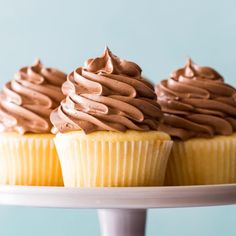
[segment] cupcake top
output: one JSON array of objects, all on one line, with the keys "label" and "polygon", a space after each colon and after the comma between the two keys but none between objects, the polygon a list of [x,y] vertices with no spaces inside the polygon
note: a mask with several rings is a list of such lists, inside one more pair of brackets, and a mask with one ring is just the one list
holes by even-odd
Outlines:
[{"label": "cupcake top", "polygon": [[212,137],[215,135],[231,135],[236,129],[236,89],[228,84],[225,83],[223,77],[215,70],[209,67],[198,66],[189,59],[184,68],[179,69],[172,73],[169,79],[161,81],[161,83],[156,86],[156,92],[158,97],[158,101],[161,105],[164,115],[164,120],[159,129],[168,133],[174,138],[184,140],[195,137]]},{"label": "cupcake top", "polygon": [[76,69],[68,75],[67,80],[63,85],[62,89],[64,94],[68,96],[62,101],[60,106],[51,113],[51,120],[55,127],[55,132],[63,132],[83,130],[86,134],[96,131],[117,131],[136,130],[140,131],[157,130],[162,114],[160,107],[156,100],[156,96],[153,85],[141,76],[141,68],[135,63],[121,59],[115,56],[107,47],[102,56],[94,59],[88,59],[83,66]]},{"label": "cupcake top", "polygon": [[61,86],[66,79],[66,74],[54,68],[45,68],[38,59],[32,66],[21,68],[15,75],[13,80],[5,84],[5,85],[0,93],[0,132],[17,132],[21,134],[28,133],[48,133],[51,131],[52,125],[49,118],[52,110],[56,108],[64,97],[61,91]]}]

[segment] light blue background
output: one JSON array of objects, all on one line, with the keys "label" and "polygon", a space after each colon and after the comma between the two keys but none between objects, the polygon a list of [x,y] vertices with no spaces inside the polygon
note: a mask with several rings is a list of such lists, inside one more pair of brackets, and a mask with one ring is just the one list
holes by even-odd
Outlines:
[{"label": "light blue background", "polygon": [[[60,68],[68,72],[80,65],[89,57],[100,55],[105,45],[109,46],[114,53],[124,58],[133,60],[141,66],[145,75],[155,82],[167,77],[172,70],[184,64],[187,57],[191,56],[198,64],[213,66],[224,75],[227,81],[236,85],[235,75],[236,59],[236,2],[232,0],[217,1],[209,0],[186,1],[182,0],[160,0],[152,1],[116,0],[78,1],[42,0],[38,1],[28,0],[0,0],[0,79],[1,85],[8,80],[12,79],[14,73],[22,66],[32,64],[35,57],[40,57],[46,65]],[[82,235],[95,236],[100,234],[95,210],[67,210],[0,207],[0,236],[38,236],[45,235],[69,236]],[[236,206],[223,207],[150,210],[147,230],[147,235],[174,236],[211,236],[236,235]]]}]

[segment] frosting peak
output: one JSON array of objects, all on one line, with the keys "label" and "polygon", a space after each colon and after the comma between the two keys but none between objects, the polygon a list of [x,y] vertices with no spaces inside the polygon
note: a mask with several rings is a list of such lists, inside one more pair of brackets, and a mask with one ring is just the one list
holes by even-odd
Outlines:
[{"label": "frosting peak", "polygon": [[5,84],[5,85],[0,93],[0,131],[9,132],[18,132],[22,134],[26,132],[35,133],[49,133],[52,127],[49,118],[50,114],[53,109],[58,106],[60,102],[64,97],[61,91],[61,86],[66,78],[66,74],[56,69],[50,68],[45,68],[38,58],[32,66],[21,68],[15,75],[13,80]]},{"label": "frosting peak", "polygon": [[140,67],[134,63],[119,58],[113,54],[107,47],[102,56],[94,59],[90,59],[86,61],[84,67],[80,67],[76,69],[68,75],[67,80],[63,85],[62,90],[67,97],[56,110],[51,113],[51,120],[55,127],[55,132],[59,131],[62,132],[82,130],[86,133],[102,130],[119,131],[126,131],[127,129],[138,130],[157,130],[159,122],[162,117],[162,113],[159,105],[156,100],[156,97],[153,85],[142,77]]},{"label": "frosting peak", "polygon": [[116,56],[112,53],[108,47],[106,47],[101,57],[98,57],[94,59],[90,59],[86,60],[84,65],[84,69],[90,72],[97,73],[116,74],[120,74],[130,76],[141,76],[141,68],[135,63],[121,59]]},{"label": "frosting peak", "polygon": [[169,133],[172,137],[184,140],[194,137],[211,137],[218,134],[223,135],[229,135],[236,131],[236,89],[225,82],[222,76],[212,68],[208,67],[199,66],[193,63],[190,58],[184,68],[179,69],[172,73],[170,77],[166,80],[161,81],[161,83],[156,86],[156,92],[158,96],[158,100],[164,113],[164,122],[160,127],[161,130]]},{"label": "frosting peak", "polygon": [[183,76],[191,78],[200,77],[203,79],[216,80],[220,81],[224,81],[223,77],[215,70],[213,68],[204,66],[199,66],[193,62],[191,58],[189,58],[184,68],[179,69],[173,72],[171,75],[172,78],[177,78],[182,75]]}]

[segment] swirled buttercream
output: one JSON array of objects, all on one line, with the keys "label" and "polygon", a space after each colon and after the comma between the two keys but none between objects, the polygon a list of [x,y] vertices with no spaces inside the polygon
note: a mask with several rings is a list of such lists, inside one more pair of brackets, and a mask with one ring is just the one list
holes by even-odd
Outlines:
[{"label": "swirled buttercream", "polygon": [[108,131],[126,131],[127,129],[140,131],[157,130],[162,114],[160,107],[156,100],[156,96],[153,85],[141,76],[141,70],[139,66],[132,62],[121,59],[115,56],[107,47],[102,56],[94,59],[88,59],[83,66],[76,69],[68,75],[67,80],[62,87],[63,92],[67,97],[62,101],[60,106],[51,113],[51,120],[55,127],[55,132],[62,132],[82,130],[86,133],[103,130]]},{"label": "swirled buttercream", "polygon": [[215,70],[209,67],[198,66],[189,59],[184,68],[179,69],[172,73],[169,79],[161,81],[161,83],[156,86],[156,91],[158,99],[164,114],[164,122],[161,124],[159,129],[168,133],[173,137],[183,140],[195,137],[211,137],[215,135],[231,135],[236,129],[236,89],[228,84],[225,83],[223,77]]},{"label": "swirled buttercream", "polygon": [[61,85],[66,81],[66,74],[54,68],[45,68],[38,59],[32,66],[21,68],[15,75],[13,80],[5,84],[5,85],[0,93],[0,132],[17,132],[21,134],[27,133],[47,133],[51,131],[52,125],[49,118],[52,110],[56,108],[64,97],[63,93],[61,91]]}]

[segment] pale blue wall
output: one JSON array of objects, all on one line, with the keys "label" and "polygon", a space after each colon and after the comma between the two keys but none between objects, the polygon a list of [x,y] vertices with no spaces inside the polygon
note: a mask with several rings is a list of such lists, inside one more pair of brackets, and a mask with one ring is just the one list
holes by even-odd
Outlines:
[{"label": "pale blue wall", "polygon": [[[45,64],[59,67],[67,72],[79,65],[87,58],[101,54],[105,45],[109,45],[112,50],[119,56],[136,61],[143,68],[143,72],[154,82],[164,78],[175,68],[184,64],[187,56],[192,56],[196,62],[217,68],[225,77],[227,81],[236,85],[235,73],[236,55],[236,1],[224,0],[219,1],[209,0],[188,1],[180,0],[160,0],[152,1],[116,0],[78,1],[42,0],[38,1],[30,0],[0,0],[0,79],[1,85],[12,77],[15,71],[21,66],[31,64],[35,57],[40,57]],[[39,236],[44,235],[71,236],[82,235],[97,236],[99,231],[95,210],[65,210],[0,207],[0,236]],[[148,236],[158,235],[163,236],[211,236],[236,235],[236,205],[235,206],[221,207],[186,209],[164,209],[151,211],[148,226]]]}]

